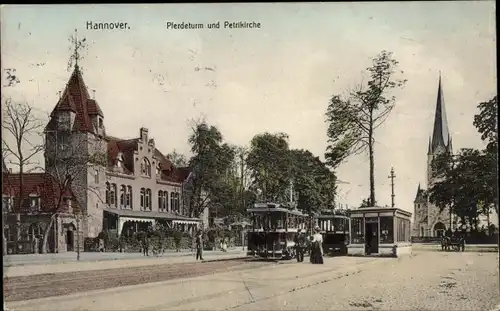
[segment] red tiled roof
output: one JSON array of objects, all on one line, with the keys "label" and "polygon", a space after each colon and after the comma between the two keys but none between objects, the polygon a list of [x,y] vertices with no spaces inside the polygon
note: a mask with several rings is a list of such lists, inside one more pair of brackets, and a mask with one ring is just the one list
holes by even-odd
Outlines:
[{"label": "red tiled roof", "polygon": [[[90,98],[88,91],[78,66],[76,66],[59,101],[51,113],[52,118],[57,111],[73,111],[76,115],[72,131],[94,132],[94,127],[91,120],[91,116],[96,115],[103,117],[102,111],[96,101]],[[46,128],[53,129],[55,125],[56,120],[53,117]]]},{"label": "red tiled roof", "polygon": [[[78,205],[75,196],[71,190],[66,188],[62,196],[61,194],[61,188],[53,176],[46,173],[23,173],[23,180],[24,187],[23,192],[23,199],[28,199],[32,194],[41,198],[41,211],[50,212],[56,212],[54,211],[62,212],[67,211],[67,206],[62,204],[58,207],[57,201],[60,199],[69,197],[73,199],[73,209]],[[20,174],[16,173],[12,174],[3,174],[2,178],[3,182],[2,188],[2,194],[12,197],[19,198],[20,196]],[[11,206],[14,211],[18,211],[18,206]]]}]

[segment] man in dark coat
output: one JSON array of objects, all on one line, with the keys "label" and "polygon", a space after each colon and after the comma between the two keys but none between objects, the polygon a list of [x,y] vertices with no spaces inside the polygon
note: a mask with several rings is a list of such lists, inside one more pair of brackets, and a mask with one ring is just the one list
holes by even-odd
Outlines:
[{"label": "man in dark coat", "polygon": [[202,233],[203,232],[199,231],[196,237],[196,260],[203,260],[203,253],[202,255],[203,249],[203,244]]},{"label": "man in dark coat", "polygon": [[307,242],[305,234],[301,232],[301,229],[298,229],[298,233],[294,240],[296,249],[296,252],[297,262],[303,262],[304,258],[304,254]]}]

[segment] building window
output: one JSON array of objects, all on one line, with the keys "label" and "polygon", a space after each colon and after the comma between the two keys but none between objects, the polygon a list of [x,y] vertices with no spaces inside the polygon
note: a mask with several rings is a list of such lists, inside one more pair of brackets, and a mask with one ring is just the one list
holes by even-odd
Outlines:
[{"label": "building window", "polygon": [[144,157],[141,163],[141,174],[144,176],[151,177],[151,165],[148,159]]},{"label": "building window", "polygon": [[126,199],[126,206],[131,209],[132,209],[132,188],[131,186],[127,186]]},{"label": "building window", "polygon": [[364,219],[362,218],[353,218],[355,217],[351,218],[351,225],[352,223],[351,230],[352,244],[363,244],[365,239],[364,234]]},{"label": "building window", "polygon": [[30,197],[30,203],[29,201],[30,210],[33,211],[39,211],[40,209],[40,197]]},{"label": "building window", "polygon": [[126,206],[126,187],[125,185],[121,185],[120,188],[120,207],[122,208]]},{"label": "building window", "polygon": [[94,175],[94,181],[97,185],[99,182],[99,171],[97,170],[95,170]]},{"label": "building window", "polygon": [[110,203],[110,183],[108,182],[106,182],[105,200],[106,205],[109,205]]},{"label": "building window", "polygon": [[168,211],[168,191],[164,191],[163,194],[163,209],[164,211]]},{"label": "building window", "polygon": [[173,192],[171,192],[170,199],[170,205],[171,211],[175,213],[176,212],[175,207],[175,193]]},{"label": "building window", "polygon": [[113,184],[110,185],[109,196],[109,203],[107,203],[111,206],[115,206],[116,208],[117,200],[117,185],[113,183]]},{"label": "building window", "polygon": [[152,194],[151,189],[146,189],[145,194],[145,210],[150,211],[152,210]]},{"label": "building window", "polygon": [[393,217],[380,217],[380,243],[383,244],[389,244],[394,243],[394,224]]},{"label": "building window", "polygon": [[160,163],[158,161],[156,164],[156,175],[159,176],[161,175]]},{"label": "building window", "polygon": [[163,191],[159,190],[161,191],[158,191],[158,207],[159,211],[163,211]]},{"label": "building window", "polygon": [[145,206],[145,188],[141,188],[140,193],[140,202],[141,210],[144,210]]},{"label": "building window", "polygon": [[99,128],[103,128],[103,122],[102,118],[98,117],[98,126]]}]

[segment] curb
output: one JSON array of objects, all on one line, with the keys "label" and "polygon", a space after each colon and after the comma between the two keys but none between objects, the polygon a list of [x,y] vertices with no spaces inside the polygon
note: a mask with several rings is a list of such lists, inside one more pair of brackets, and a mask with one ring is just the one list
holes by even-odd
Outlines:
[{"label": "curb", "polygon": [[246,256],[237,256],[239,257],[222,258],[214,259],[202,260],[201,263],[219,262],[226,261],[240,260],[244,259],[248,259],[250,257]]}]

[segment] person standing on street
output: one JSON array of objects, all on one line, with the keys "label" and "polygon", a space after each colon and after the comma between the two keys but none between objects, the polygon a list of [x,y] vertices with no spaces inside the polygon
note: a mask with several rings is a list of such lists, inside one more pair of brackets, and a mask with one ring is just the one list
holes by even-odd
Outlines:
[{"label": "person standing on street", "polygon": [[196,240],[196,260],[203,260],[203,254],[202,256],[203,246],[202,234],[201,230],[200,230],[197,235]]},{"label": "person standing on street", "polygon": [[306,245],[306,236],[301,231],[301,229],[298,229],[298,233],[296,237],[294,243],[295,241],[296,252],[297,262],[303,262],[304,258],[304,253]]}]

